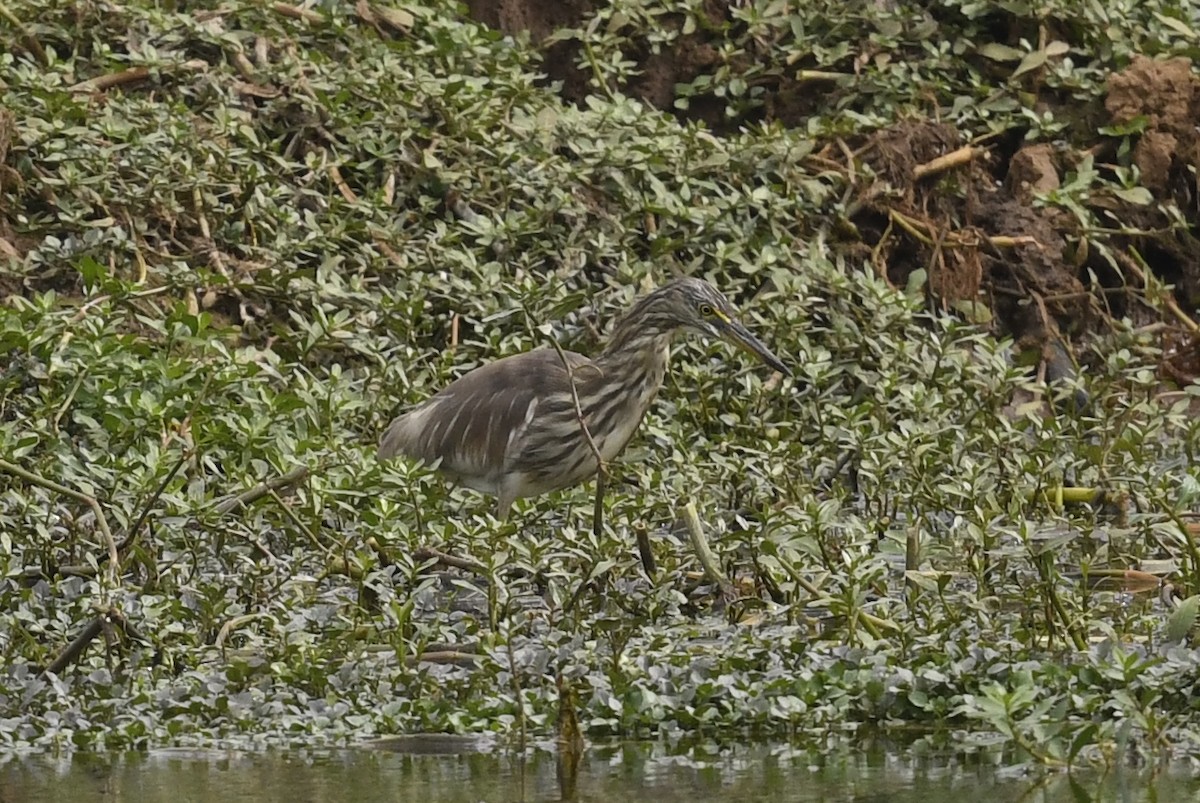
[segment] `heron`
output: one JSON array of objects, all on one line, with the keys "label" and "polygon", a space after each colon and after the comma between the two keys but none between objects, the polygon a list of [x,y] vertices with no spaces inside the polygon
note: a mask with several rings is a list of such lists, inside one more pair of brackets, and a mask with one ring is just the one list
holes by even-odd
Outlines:
[{"label": "heron", "polygon": [[496,516],[503,521],[516,499],[537,496],[586,482],[623,451],[634,435],[663,384],[673,337],[683,329],[731,343],[786,376],[790,373],[785,364],[738,320],[732,303],[709,282],[693,277],[677,278],[640,297],[619,320],[603,349],[593,358],[557,348],[544,347],[505,357],[473,369],[393,420],[380,438],[378,454],[383,461],[401,454],[434,466],[452,481],[496,498]]}]

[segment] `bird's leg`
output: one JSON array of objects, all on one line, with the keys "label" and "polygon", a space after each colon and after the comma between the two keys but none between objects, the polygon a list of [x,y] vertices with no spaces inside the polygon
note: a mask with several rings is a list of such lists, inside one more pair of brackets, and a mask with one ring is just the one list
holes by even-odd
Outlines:
[{"label": "bird's leg", "polygon": [[657,571],[656,564],[650,545],[647,529],[643,526],[636,527],[636,536],[640,559],[649,580],[653,582]]},{"label": "bird's leg", "polygon": [[603,521],[603,500],[606,484],[605,480],[606,476],[606,472],[602,467],[597,473],[596,479],[594,509],[593,512],[593,534],[598,541],[602,533]]}]

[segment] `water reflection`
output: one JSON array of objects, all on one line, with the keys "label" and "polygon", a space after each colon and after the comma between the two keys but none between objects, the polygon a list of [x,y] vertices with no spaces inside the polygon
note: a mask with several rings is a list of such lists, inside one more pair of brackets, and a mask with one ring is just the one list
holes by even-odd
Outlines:
[{"label": "water reflection", "polygon": [[[580,764],[575,801],[652,801],[656,803],[770,801],[869,803],[961,803],[965,798],[980,801],[1112,801],[1122,803],[1197,799],[1200,783],[1182,766],[1155,773],[1044,774],[1026,766],[1006,766],[998,753],[896,749],[879,744],[829,751],[796,748],[786,745],[674,745],[639,742],[589,747]],[[561,800],[554,753],[540,748],[523,758],[496,751],[488,741],[454,739],[410,742],[409,750],[368,748],[320,753],[211,751],[178,749],[122,754],[77,754],[67,757],[33,756],[0,758],[0,803],[104,802],[113,803],[215,803],[229,801],[312,803],[355,801],[421,801],[440,803]]]}]

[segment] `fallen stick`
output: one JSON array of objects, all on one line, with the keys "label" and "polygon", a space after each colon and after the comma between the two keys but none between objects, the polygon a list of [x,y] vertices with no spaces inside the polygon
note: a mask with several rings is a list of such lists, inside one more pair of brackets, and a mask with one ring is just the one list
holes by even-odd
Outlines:
[{"label": "fallen stick", "polygon": [[945,172],[954,168],[968,164],[977,157],[986,154],[986,149],[972,146],[965,146],[952,152],[938,157],[926,163],[916,166],[913,171],[913,176],[916,181]]},{"label": "fallen stick", "polygon": [[697,512],[693,503],[689,501],[684,507],[683,515],[693,549],[707,577],[719,587],[724,597],[728,600],[736,599],[738,595],[736,589],[721,570],[708,544]]}]

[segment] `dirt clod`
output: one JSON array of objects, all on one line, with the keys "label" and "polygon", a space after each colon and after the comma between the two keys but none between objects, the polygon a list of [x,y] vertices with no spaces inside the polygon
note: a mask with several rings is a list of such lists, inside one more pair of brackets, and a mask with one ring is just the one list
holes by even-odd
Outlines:
[{"label": "dirt clod", "polygon": [[1197,79],[1192,72],[1190,59],[1181,57],[1164,60],[1157,60],[1142,56],[1135,56],[1129,67],[1123,71],[1110,76],[1107,82],[1108,90],[1105,107],[1116,124],[1128,124],[1140,116],[1147,117],[1147,130],[1160,130],[1182,135],[1191,134],[1195,124],[1194,104],[1197,96]]},{"label": "dirt clod", "polygon": [[1045,193],[1059,188],[1061,183],[1054,156],[1054,148],[1049,144],[1042,143],[1028,146],[1021,149],[1012,157],[1006,178],[1006,188],[1017,198],[1027,203],[1032,201],[1036,193]]},{"label": "dirt clod", "polygon": [[1166,192],[1176,196],[1175,200],[1186,206],[1189,199],[1178,197],[1179,180],[1197,165],[1197,147],[1200,142],[1196,128],[1197,116],[1200,112],[1200,78],[1193,73],[1191,60],[1180,57],[1161,61],[1138,55],[1126,69],[1108,77],[1105,107],[1116,126],[1128,125],[1141,118],[1145,119],[1143,132],[1136,142],[1133,157],[1146,187],[1156,192]]},{"label": "dirt clod", "polygon": [[1159,191],[1168,189],[1173,157],[1180,143],[1175,135],[1164,131],[1147,131],[1140,139],[1134,151],[1134,162],[1139,169],[1143,184],[1149,189]]},{"label": "dirt clod", "polygon": [[914,179],[914,170],[918,165],[926,163],[955,149],[959,144],[959,136],[953,127],[944,124],[913,120],[901,122],[879,132],[874,136],[865,157],[868,163],[894,186],[898,188],[910,186]]}]

